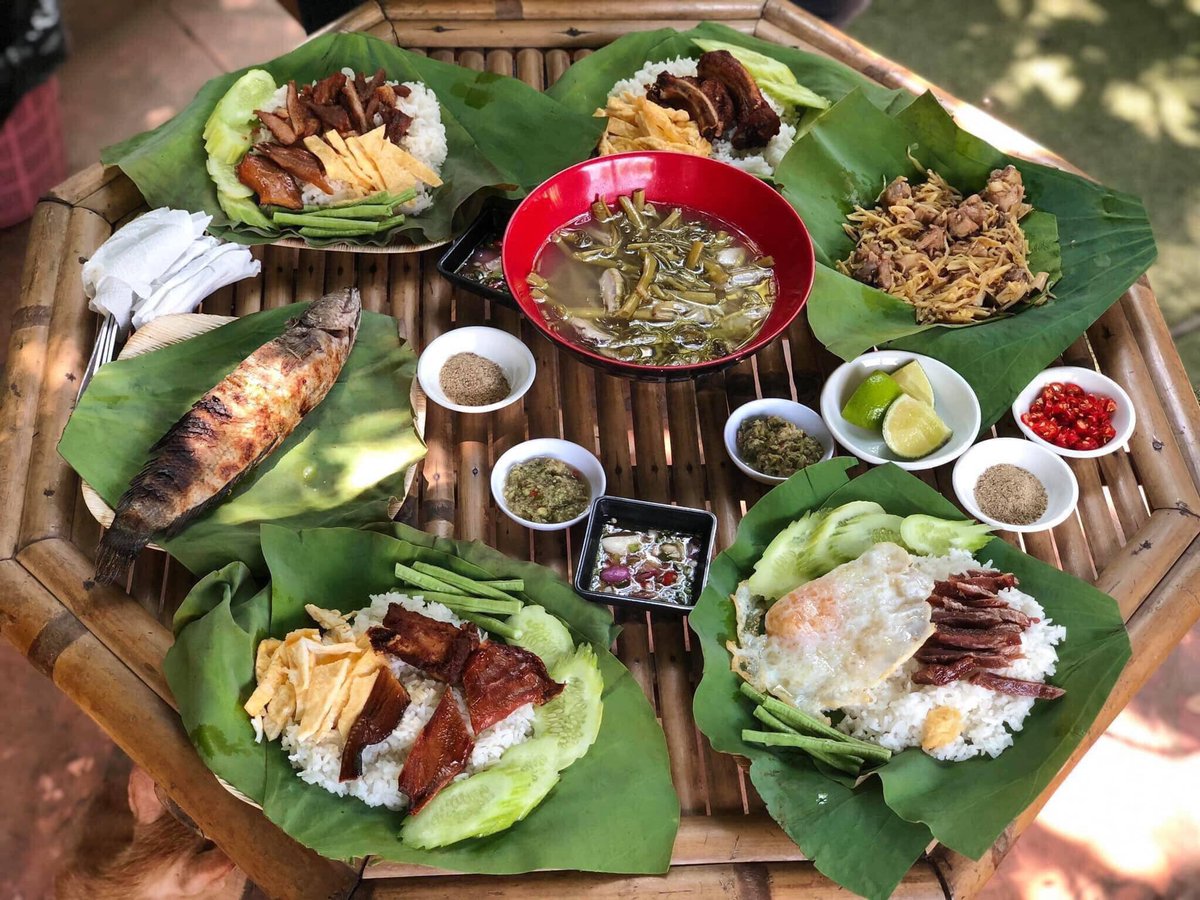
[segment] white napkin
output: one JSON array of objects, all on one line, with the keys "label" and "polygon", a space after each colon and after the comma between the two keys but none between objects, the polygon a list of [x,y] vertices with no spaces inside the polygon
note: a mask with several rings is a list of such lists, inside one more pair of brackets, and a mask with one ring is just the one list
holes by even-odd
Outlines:
[{"label": "white napkin", "polygon": [[161,208],[150,211],[118,230],[98,249],[82,270],[83,287],[93,311],[112,315],[123,329],[132,324],[138,327],[161,315],[193,311],[203,299],[222,286],[259,274],[260,265],[243,245],[223,244],[204,233],[212,217],[206,214]]}]

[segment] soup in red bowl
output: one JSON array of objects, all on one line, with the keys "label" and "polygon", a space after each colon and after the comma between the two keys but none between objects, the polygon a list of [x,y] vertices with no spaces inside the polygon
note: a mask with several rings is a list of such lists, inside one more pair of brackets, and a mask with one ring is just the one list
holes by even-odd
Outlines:
[{"label": "soup in red bowl", "polygon": [[755,177],[714,159],[667,152],[639,152],[593,158],[556,174],[528,195],[509,220],[502,250],[505,278],[521,311],[552,341],[592,365],[622,376],[655,380],[688,378],[722,369],[756,352],[783,332],[804,307],[813,283],[815,261],[811,239],[800,217],[774,188]]}]

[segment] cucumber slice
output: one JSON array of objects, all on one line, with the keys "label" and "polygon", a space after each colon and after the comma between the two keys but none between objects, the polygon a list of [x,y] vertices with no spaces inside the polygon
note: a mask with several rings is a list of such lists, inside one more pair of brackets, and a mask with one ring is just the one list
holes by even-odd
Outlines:
[{"label": "cucumber slice", "polygon": [[251,69],[235,81],[216,104],[206,123],[203,134],[206,141],[210,136],[210,129],[217,123],[222,123],[239,132],[250,124],[255,115],[255,111],[263,106],[278,89],[273,77],[263,69]]},{"label": "cucumber slice", "polygon": [[520,639],[509,642],[532,652],[541,658],[549,671],[553,671],[560,662],[570,657],[574,651],[574,642],[570,633],[565,625],[542,607],[534,605],[526,605],[507,620],[507,625],[520,631]]},{"label": "cucumber slice", "polygon": [[808,513],[788,526],[771,541],[754,567],[755,571],[748,581],[748,586],[752,594],[765,597],[769,600],[777,599],[799,584],[794,573],[800,557],[803,553],[809,537],[827,514],[823,511]]},{"label": "cucumber slice", "polygon": [[903,542],[912,552],[924,555],[942,555],[953,549],[961,549],[973,552],[982,548],[990,539],[991,527],[970,521],[952,521],[925,515],[911,515],[903,519],[900,531]]},{"label": "cucumber slice", "polygon": [[205,140],[205,149],[210,159],[214,159],[224,164],[233,165],[240,161],[251,145],[251,129],[248,124],[239,130],[223,122],[215,122]]},{"label": "cucumber slice", "polygon": [[239,181],[232,165],[221,161],[211,156],[207,160],[206,167],[219,192],[234,198],[250,198],[254,196],[253,190]]},{"label": "cucumber slice", "polygon": [[416,816],[407,816],[399,832],[404,843],[418,849],[441,847],[469,838],[486,836],[505,829],[522,819],[543,800],[560,778],[552,762],[554,751],[553,742],[533,739],[509,749],[495,765],[447,786]]},{"label": "cucumber slice", "polygon": [[231,220],[240,222],[272,232],[278,232],[277,227],[265,216],[261,210],[252,200],[242,197],[233,197],[218,189],[217,196],[222,208]]},{"label": "cucumber slice", "polygon": [[534,710],[534,735],[539,740],[553,741],[557,769],[564,769],[585,754],[598,735],[603,711],[602,696],[604,684],[593,649],[587,644],[581,644],[573,655],[562,661],[551,670],[551,677],[567,685],[558,697]]},{"label": "cucumber slice", "polygon": [[838,561],[831,568],[857,558],[877,543],[888,541],[899,544],[903,543],[900,532],[903,521],[902,517],[881,512],[862,515],[844,523],[835,533],[831,541],[830,556]]}]

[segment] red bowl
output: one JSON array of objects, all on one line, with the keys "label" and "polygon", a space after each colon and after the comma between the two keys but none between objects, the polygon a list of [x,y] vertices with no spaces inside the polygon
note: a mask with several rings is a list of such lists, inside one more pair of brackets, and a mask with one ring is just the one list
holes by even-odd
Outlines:
[{"label": "red bowl", "polygon": [[[502,262],[505,278],[522,312],[554,343],[593,366],[621,376],[650,380],[677,380],[717,371],[748,357],[778,337],[797,316],[807,301],[813,283],[815,264],[812,241],[802,219],[773,187],[736,167],[708,158],[670,152],[657,151],[625,153],[590,159],[559,172],[533,190],[516,209],[507,226],[502,245]],[[706,213],[736,228],[763,254],[774,258],[778,293],[772,309],[757,336],[731,354],[705,362],[673,366],[647,365],[615,360],[568,340],[547,322],[526,281],[538,255],[555,231],[587,213],[597,194],[610,201],[644,187],[647,201],[660,205],[678,205]]]}]

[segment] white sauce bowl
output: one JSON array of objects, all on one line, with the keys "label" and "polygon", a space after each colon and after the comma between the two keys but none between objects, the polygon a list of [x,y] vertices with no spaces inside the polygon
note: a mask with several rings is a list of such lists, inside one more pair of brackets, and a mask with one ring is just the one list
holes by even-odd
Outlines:
[{"label": "white sauce bowl", "polygon": [[724,428],[724,443],[728,454],[738,468],[749,477],[763,483],[778,484],[786,481],[786,477],[768,475],[753,468],[740,456],[737,446],[737,433],[742,423],[749,419],[770,416],[777,416],[789,422],[820,442],[823,448],[822,461],[832,458],[835,448],[835,442],[832,434],[819,414],[805,405],[787,399],[764,398],[749,402],[735,409],[728,418]]}]

